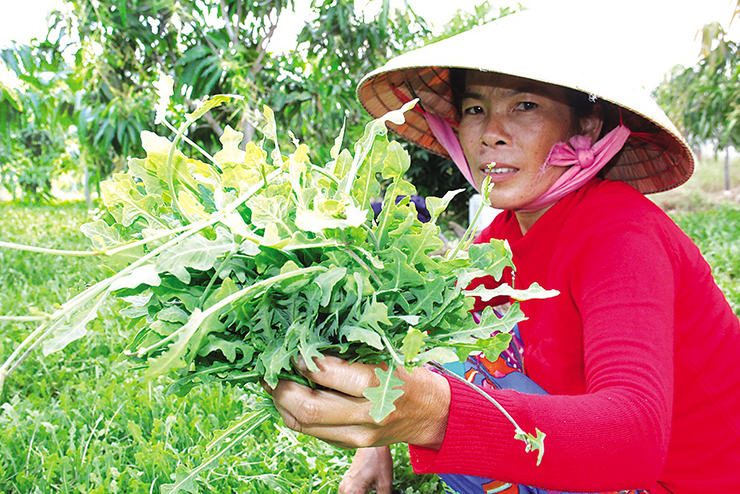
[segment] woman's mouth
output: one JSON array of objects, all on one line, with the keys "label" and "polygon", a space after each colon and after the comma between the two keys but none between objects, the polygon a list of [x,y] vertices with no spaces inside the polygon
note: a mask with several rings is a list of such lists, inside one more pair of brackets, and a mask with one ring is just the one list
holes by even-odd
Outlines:
[{"label": "woman's mouth", "polygon": [[491,177],[503,175],[517,172],[519,170],[516,168],[504,165],[499,165],[494,162],[484,166],[482,169],[483,173],[490,175]]}]

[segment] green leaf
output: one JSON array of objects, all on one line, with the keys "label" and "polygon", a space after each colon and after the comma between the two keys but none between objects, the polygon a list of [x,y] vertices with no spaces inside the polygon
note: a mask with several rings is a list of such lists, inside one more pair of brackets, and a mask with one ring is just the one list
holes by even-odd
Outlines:
[{"label": "green leaf", "polygon": [[216,259],[224,255],[231,250],[233,243],[233,237],[229,231],[217,226],[217,238],[211,241],[200,235],[194,235],[186,238],[158,256],[156,262],[158,272],[170,272],[184,283],[190,283],[191,277],[187,268],[203,271],[213,268]]},{"label": "green leaf", "polygon": [[460,362],[464,362],[472,352],[483,352],[486,358],[490,361],[495,361],[500,355],[504,351],[508,348],[512,338],[511,333],[500,333],[488,338],[482,338],[478,339],[473,343],[460,343],[451,345],[455,350]]},{"label": "green leaf", "polygon": [[333,288],[347,275],[347,268],[333,266],[327,271],[317,276],[313,281],[315,283],[321,288],[322,295],[321,300],[321,307],[327,307],[331,299]]},{"label": "green leaf", "polygon": [[394,401],[402,395],[403,391],[395,388],[403,386],[404,382],[400,379],[394,376],[395,366],[391,364],[386,371],[376,367],[375,373],[380,382],[379,386],[367,389],[363,392],[363,396],[369,400],[372,404],[370,415],[376,423],[379,423],[396,409]]},{"label": "green leaf", "polygon": [[442,364],[453,362],[458,362],[459,358],[456,352],[450,348],[438,346],[433,348],[418,355],[416,362],[420,366],[432,361]]},{"label": "green leaf", "polygon": [[536,465],[539,466],[544,454],[544,440],[547,435],[537,428],[535,428],[536,432],[536,437],[520,429],[516,431],[514,438],[518,440],[522,440],[526,443],[525,452],[539,451],[538,453]]},{"label": "green leaf", "polygon": [[391,324],[388,318],[388,307],[383,303],[373,299],[365,305],[363,313],[359,321],[359,325],[368,326],[378,331],[382,330],[380,325],[390,326]]},{"label": "green leaf", "polygon": [[533,283],[530,287],[524,290],[511,288],[509,285],[500,285],[493,289],[489,289],[482,285],[470,290],[464,290],[465,295],[480,298],[484,303],[494,298],[502,296],[506,296],[519,301],[550,298],[558,295],[560,293],[556,290],[547,290],[543,288],[537,283]]},{"label": "green leaf", "polygon": [[244,134],[233,129],[231,126],[227,125],[224,130],[224,132],[219,139],[222,145],[222,149],[213,156],[216,161],[221,164],[229,162],[238,164],[243,163],[247,152],[239,148],[239,146],[244,136]]},{"label": "green leaf", "polygon": [[195,111],[191,113],[186,115],[187,119],[191,122],[195,121],[202,117],[206,113],[212,109],[217,107],[226,102],[230,102],[233,96],[221,95],[217,95],[212,97],[211,97],[201,103],[199,107]]},{"label": "green leaf", "polygon": [[384,179],[397,180],[401,179],[410,167],[410,157],[398,141],[392,141],[387,148],[387,155],[383,163],[382,175]]},{"label": "green leaf", "polygon": [[518,323],[526,319],[520,308],[518,303],[514,303],[504,315],[500,319],[491,307],[487,307],[482,311],[480,323],[476,324],[470,320],[465,327],[454,329],[444,334],[443,341],[448,344],[455,343],[470,343],[471,338],[488,338],[495,333],[509,333],[514,327]]},{"label": "green leaf", "polygon": [[404,356],[405,363],[411,363],[419,353],[424,345],[424,342],[426,337],[423,333],[412,327],[411,326],[402,341],[401,351]]},{"label": "green leaf", "polygon": [[466,190],[464,189],[458,189],[456,190],[446,192],[442,198],[437,198],[432,196],[425,198],[426,205],[432,219],[431,223],[435,223],[440,214],[444,212],[454,197]]},{"label": "green leaf", "polygon": [[388,252],[388,255],[384,257],[386,268],[383,273],[386,278],[380,290],[396,290],[403,287],[423,285],[425,281],[418,271],[408,263],[406,254],[395,247],[391,247]]},{"label": "green leaf", "polygon": [[237,340],[233,341],[225,339],[220,335],[209,334],[206,339],[204,344],[198,349],[198,355],[205,357],[214,352],[220,352],[229,362],[233,363],[237,361],[237,354],[241,354],[240,361],[246,363],[250,362],[255,352],[254,348],[245,342]]},{"label": "green leaf", "polygon": [[80,231],[91,240],[94,248],[99,251],[105,251],[111,247],[119,245],[123,243],[123,239],[118,231],[111,227],[103,219],[98,219],[98,220],[84,224],[80,227]]},{"label": "green leaf", "polygon": [[355,325],[348,325],[343,326],[340,331],[340,333],[347,341],[363,343],[369,345],[369,346],[378,350],[383,350],[384,348],[380,335],[376,332],[370,329],[369,329]]},{"label": "green leaf", "polygon": [[200,341],[210,332],[222,330],[223,326],[219,321],[217,315],[208,315],[196,307],[186,323],[176,331],[174,340],[160,356],[149,358],[147,362],[148,367],[144,375],[150,379],[185,366],[195,355],[200,345]]},{"label": "green leaf", "polygon": [[125,174],[118,173],[113,175],[112,179],[101,183],[101,191],[103,203],[107,207],[118,223],[126,227],[131,226],[137,219],[142,219],[151,227],[167,227],[159,218],[158,209],[162,204],[160,197],[155,195],[143,195],[137,188],[131,177]]},{"label": "green leaf", "polygon": [[161,280],[156,268],[153,264],[145,264],[134,269],[127,275],[117,279],[111,283],[109,290],[114,291],[126,288],[136,288],[140,285],[155,286],[160,286]]},{"label": "green leaf", "polygon": [[513,268],[512,254],[507,242],[493,239],[487,244],[474,244],[469,247],[468,254],[470,262],[469,266],[458,271],[458,282],[460,286],[465,287],[469,285],[474,279],[486,276],[493,276],[497,281],[501,279],[503,273],[506,268]]}]

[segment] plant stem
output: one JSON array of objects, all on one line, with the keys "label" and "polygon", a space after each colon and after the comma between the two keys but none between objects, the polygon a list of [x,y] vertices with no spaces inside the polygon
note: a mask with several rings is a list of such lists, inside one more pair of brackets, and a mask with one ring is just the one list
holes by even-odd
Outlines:
[{"label": "plant stem", "polygon": [[[219,163],[206,151],[196,143],[187,137],[183,135],[182,140],[188,144],[201,154],[207,159],[221,172],[222,170]],[[168,121],[164,118],[163,122],[166,127],[176,134],[178,133],[178,129]]]},{"label": "plant stem", "polygon": [[231,259],[237,251],[237,247],[235,244],[227,256],[222,262],[218,269],[211,278],[202,295],[199,301],[198,306],[202,309],[208,295],[213,285],[225,266]]},{"label": "plant stem", "polygon": [[383,331],[380,336],[386,347],[389,352],[396,363],[402,367],[404,366],[404,362],[396,352],[388,339]]},{"label": "plant stem", "polygon": [[93,251],[60,250],[24,245],[11,242],[0,241],[0,248],[6,248],[24,251],[46,254],[71,256],[86,257],[99,256],[103,252]]},{"label": "plant stem", "polygon": [[[478,393],[495,406],[514,427],[516,435],[527,435],[515,420],[497,400],[484,391],[479,387],[460,376],[448,370],[438,363],[430,360],[429,365],[445,375],[452,377]],[[525,439],[519,439],[526,443],[529,447],[529,442]]]},{"label": "plant stem", "polygon": [[49,319],[50,315],[44,315],[42,316],[0,316],[0,322],[38,322],[45,321]]}]

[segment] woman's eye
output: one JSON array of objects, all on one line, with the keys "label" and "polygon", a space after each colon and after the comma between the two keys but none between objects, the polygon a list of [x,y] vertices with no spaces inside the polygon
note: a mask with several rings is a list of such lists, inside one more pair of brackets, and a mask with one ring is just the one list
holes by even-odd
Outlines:
[{"label": "woman's eye", "polygon": [[537,103],[526,101],[522,102],[517,103],[517,109],[527,111],[532,110],[538,107]]},{"label": "woman's eye", "polygon": [[472,106],[468,107],[463,110],[463,114],[470,115],[474,115],[479,114],[483,112],[483,110],[481,106]]}]

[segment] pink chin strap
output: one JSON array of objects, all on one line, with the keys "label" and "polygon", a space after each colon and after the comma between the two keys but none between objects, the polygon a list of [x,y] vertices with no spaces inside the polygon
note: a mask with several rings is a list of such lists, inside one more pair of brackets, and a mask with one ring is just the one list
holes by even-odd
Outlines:
[{"label": "pink chin strap", "polygon": [[[553,204],[569,193],[579,188],[596,175],[623,147],[631,132],[624,124],[621,124],[591,146],[591,138],[580,135],[571,137],[568,144],[560,141],[553,146],[543,167],[558,166],[568,168],[549,189],[534,201],[523,208],[516,210],[523,212],[535,212]],[[448,153],[453,161],[466,179],[477,191],[478,188],[473,179],[471,170],[463,152],[459,139],[448,122],[440,116],[426,112],[422,112],[435,137]]]}]

